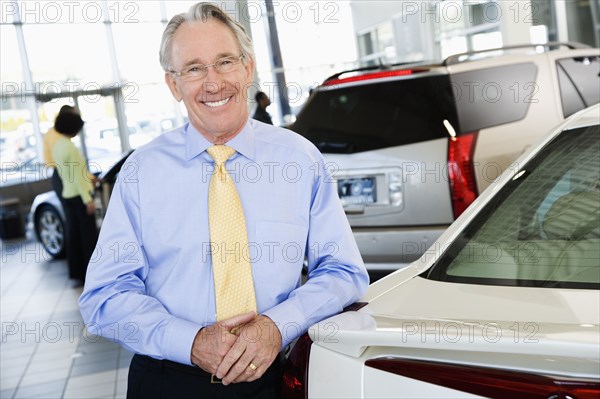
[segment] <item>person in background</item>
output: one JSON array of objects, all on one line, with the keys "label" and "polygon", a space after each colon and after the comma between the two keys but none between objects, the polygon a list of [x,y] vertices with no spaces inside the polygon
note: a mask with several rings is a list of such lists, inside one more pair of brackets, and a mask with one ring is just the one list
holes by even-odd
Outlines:
[{"label": "person in background", "polygon": [[[53,173],[51,179],[52,188],[54,190],[61,202],[63,202],[62,193],[63,188],[61,179],[52,154],[52,150],[56,142],[61,136],[61,134],[57,132],[54,126],[46,132],[43,138],[43,147],[44,161],[46,166],[53,169]],[[75,108],[69,105],[65,105],[60,108],[57,118],[62,114],[69,112],[77,112]],[[56,118],[55,120],[55,126],[56,124]]]},{"label": "person in background", "polygon": [[255,112],[253,116],[253,119],[272,125],[272,120],[270,114],[265,110],[271,103],[270,99],[265,92],[260,91],[256,93],[255,98],[256,104],[257,104]]},{"label": "person in background", "polygon": [[51,155],[62,184],[62,200],[66,218],[67,258],[70,278],[76,280],[76,286],[83,285],[88,264],[95,248],[98,236],[98,231],[95,218],[95,208],[93,198],[94,186],[95,182],[91,178],[84,157],[71,140],[82,129],[84,122],[78,112],[74,108],[65,112],[59,112],[55,121],[54,130],[60,134],[51,147]]},{"label": "person in background", "polygon": [[[252,44],[243,27],[213,3],[197,3],[186,13],[174,16],[166,26],[160,48],[160,60],[168,87],[176,100],[185,103],[190,123],[165,133],[135,151],[124,164],[101,228],[98,254],[90,264],[79,304],[84,321],[93,327],[94,333],[119,342],[134,353],[129,370],[127,398],[277,398],[282,377],[282,355],[292,342],[314,324],[334,314],[360,298],[368,286],[368,275],[337,193],[337,186],[316,146],[298,134],[281,134],[286,130],[250,119],[246,90],[252,85],[255,62]],[[306,257],[308,280],[302,285],[302,269]]]}]

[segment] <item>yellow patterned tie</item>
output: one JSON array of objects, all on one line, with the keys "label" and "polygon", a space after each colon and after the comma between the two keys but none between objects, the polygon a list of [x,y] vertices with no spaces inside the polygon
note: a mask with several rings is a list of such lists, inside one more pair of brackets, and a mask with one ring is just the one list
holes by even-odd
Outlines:
[{"label": "yellow patterned tie", "polygon": [[215,162],[215,169],[210,180],[208,206],[210,237],[212,248],[212,260],[216,300],[217,320],[222,320],[233,316],[251,311],[257,312],[256,299],[249,256],[248,239],[245,219],[239,196],[231,177],[225,167],[225,161],[231,157],[235,152],[233,148],[223,145],[216,145],[206,149]]}]

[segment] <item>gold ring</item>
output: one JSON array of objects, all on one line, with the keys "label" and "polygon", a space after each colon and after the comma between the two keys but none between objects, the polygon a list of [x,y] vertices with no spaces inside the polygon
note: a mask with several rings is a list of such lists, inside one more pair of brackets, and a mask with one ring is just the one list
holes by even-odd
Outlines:
[{"label": "gold ring", "polygon": [[254,371],[258,368],[257,367],[255,364],[251,363],[250,363],[248,367],[252,370]]}]

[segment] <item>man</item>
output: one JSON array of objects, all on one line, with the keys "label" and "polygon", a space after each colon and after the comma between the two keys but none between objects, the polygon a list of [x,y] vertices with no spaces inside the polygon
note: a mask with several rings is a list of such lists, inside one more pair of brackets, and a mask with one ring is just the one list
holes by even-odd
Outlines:
[{"label": "man", "polygon": [[256,93],[255,98],[256,104],[257,104],[255,112],[253,116],[253,119],[272,125],[272,120],[270,114],[265,110],[271,103],[270,99],[265,92],[260,91]]},{"label": "man", "polygon": [[[280,128],[251,121],[245,96],[254,74],[254,58],[251,42],[241,26],[211,3],[200,3],[170,21],[163,34],[160,57],[166,81],[175,99],[185,104],[190,122],[135,151],[123,166],[105,218],[95,259],[90,264],[79,308],[91,331],[115,340],[136,353],[129,368],[128,397],[237,397],[276,398],[280,379],[280,353],[309,326],[337,312],[363,295],[369,280],[337,194],[337,187],[327,172],[323,158],[313,144],[296,134],[281,134]],[[305,254],[308,262],[308,281],[301,286],[301,272]],[[242,212],[242,219],[225,220],[218,218]],[[239,197],[231,198],[231,182]]]}]

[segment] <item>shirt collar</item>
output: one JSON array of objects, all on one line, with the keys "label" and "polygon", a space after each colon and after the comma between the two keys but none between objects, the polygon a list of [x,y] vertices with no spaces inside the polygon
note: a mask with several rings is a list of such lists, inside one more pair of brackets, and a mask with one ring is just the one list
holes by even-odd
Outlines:
[{"label": "shirt collar", "polygon": [[[254,161],[255,159],[255,133],[249,118],[240,132],[232,139],[225,144],[229,146],[248,159]],[[186,144],[186,160],[191,160],[213,145],[189,123],[184,128]]]}]

